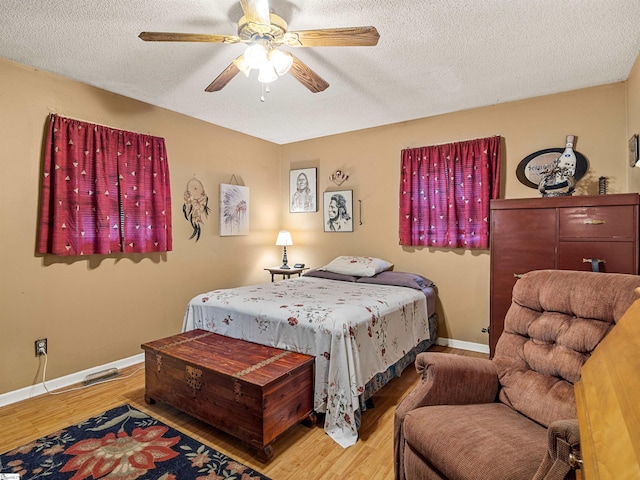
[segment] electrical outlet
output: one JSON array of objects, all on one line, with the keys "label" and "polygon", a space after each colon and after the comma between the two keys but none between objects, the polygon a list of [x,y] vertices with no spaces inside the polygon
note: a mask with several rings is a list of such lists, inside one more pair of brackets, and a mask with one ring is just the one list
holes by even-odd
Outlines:
[{"label": "electrical outlet", "polygon": [[35,340],[35,355],[36,357],[44,355],[48,354],[47,353],[47,339],[45,338],[43,339],[39,339]]}]

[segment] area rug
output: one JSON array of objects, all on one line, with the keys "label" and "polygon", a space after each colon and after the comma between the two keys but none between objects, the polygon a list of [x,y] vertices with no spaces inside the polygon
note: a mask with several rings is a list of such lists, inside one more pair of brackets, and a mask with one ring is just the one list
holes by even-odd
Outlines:
[{"label": "area rug", "polygon": [[158,420],[128,405],[124,405],[0,455],[0,474],[15,474],[10,476],[22,480],[48,479],[63,480],[101,479],[130,480],[139,478],[159,480],[270,480],[265,476],[217,451],[164,424]]}]

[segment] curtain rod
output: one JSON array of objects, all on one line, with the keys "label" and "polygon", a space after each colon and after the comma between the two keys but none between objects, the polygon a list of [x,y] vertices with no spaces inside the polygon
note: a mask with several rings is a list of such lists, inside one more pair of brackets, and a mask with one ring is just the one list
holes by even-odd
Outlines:
[{"label": "curtain rod", "polygon": [[[462,140],[451,141],[447,142],[443,142],[435,144],[428,146],[435,146],[446,145],[454,143],[460,143],[478,140],[484,138],[491,138],[489,137],[478,137],[478,138]],[[405,147],[405,149],[416,148],[422,148],[420,147]],[[499,134],[495,134],[494,137],[501,137],[501,135]]]},{"label": "curtain rod", "polygon": [[116,127],[95,122],[96,121],[82,119],[80,118],[68,116],[51,110],[49,110],[49,117],[54,115],[71,120],[87,123],[106,128],[114,130],[125,131],[131,133],[138,134],[142,134],[161,138],[160,136],[149,132],[137,132],[119,127]]}]

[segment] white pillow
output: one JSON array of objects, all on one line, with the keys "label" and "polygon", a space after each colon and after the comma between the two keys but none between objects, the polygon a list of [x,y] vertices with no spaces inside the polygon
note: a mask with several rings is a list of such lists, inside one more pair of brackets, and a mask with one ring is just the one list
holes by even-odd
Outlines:
[{"label": "white pillow", "polygon": [[361,277],[371,277],[383,271],[389,270],[393,268],[393,264],[381,259],[372,257],[354,256],[339,256],[329,263],[319,269],[339,274],[356,276]]}]

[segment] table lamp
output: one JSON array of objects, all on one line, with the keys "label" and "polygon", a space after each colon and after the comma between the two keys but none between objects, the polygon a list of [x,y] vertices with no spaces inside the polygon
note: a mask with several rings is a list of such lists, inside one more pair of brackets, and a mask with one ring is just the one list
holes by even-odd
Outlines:
[{"label": "table lamp", "polygon": [[280,269],[290,269],[287,263],[287,253],[286,249],[288,245],[293,245],[292,238],[290,232],[283,230],[279,232],[276,242],[276,246],[283,246],[283,263]]}]

